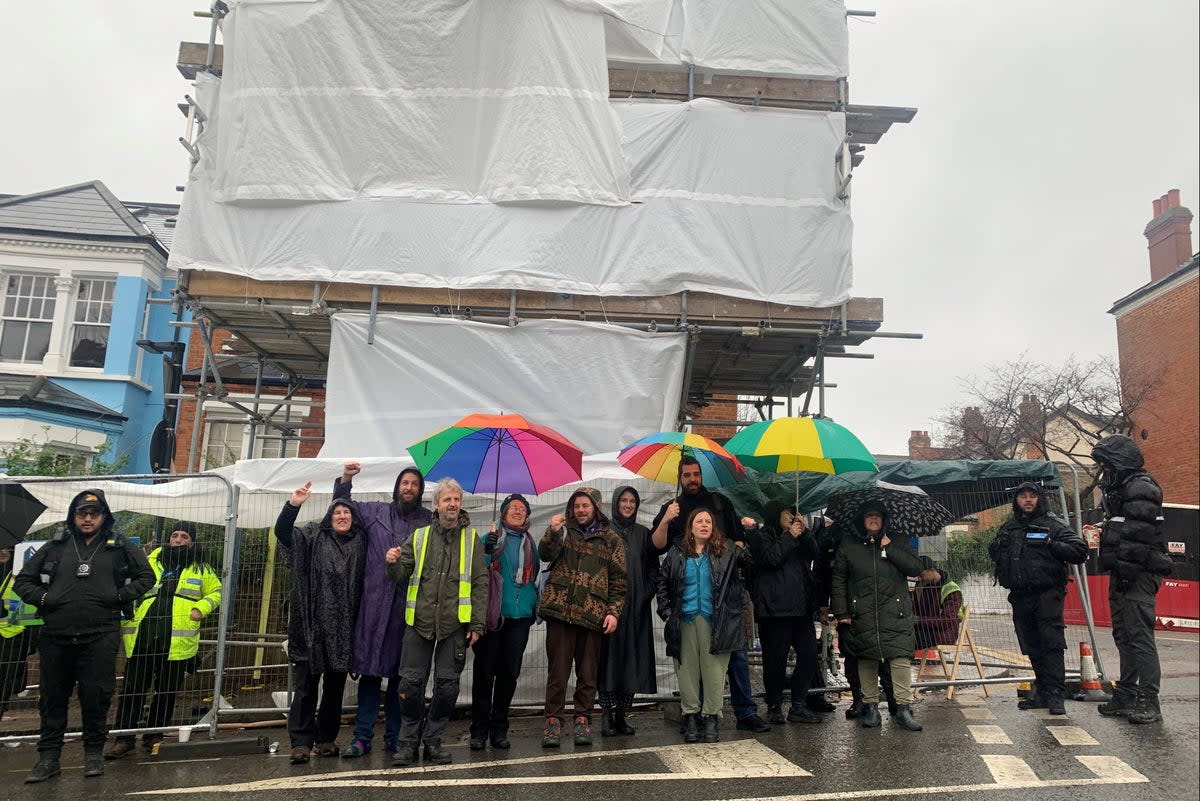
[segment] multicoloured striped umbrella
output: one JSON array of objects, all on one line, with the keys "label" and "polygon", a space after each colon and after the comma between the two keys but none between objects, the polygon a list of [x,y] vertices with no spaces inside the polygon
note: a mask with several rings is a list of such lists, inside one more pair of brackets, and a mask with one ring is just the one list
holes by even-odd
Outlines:
[{"label": "multicoloured striped umbrella", "polygon": [[828,419],[804,417],[786,417],[758,422],[743,429],[726,443],[726,449],[737,456],[745,465],[761,471],[778,473],[800,471],[837,475],[842,473],[858,471],[876,472],[878,467],[873,456],[857,437],[844,427]]},{"label": "multicoloured striped umbrella", "polygon": [[518,414],[472,414],[406,449],[429,481],[435,481],[447,476],[455,478],[467,492],[520,493],[537,494],[581,479],[582,454],[580,449],[556,431],[530,422]]},{"label": "multicoloured striped umbrella", "polygon": [[671,431],[653,434],[635,441],[621,450],[618,455],[618,462],[636,474],[657,481],[670,484],[677,484],[680,459],[685,453],[696,458],[700,464],[704,486],[720,486],[733,483],[745,473],[738,459],[713,440],[693,433]]}]

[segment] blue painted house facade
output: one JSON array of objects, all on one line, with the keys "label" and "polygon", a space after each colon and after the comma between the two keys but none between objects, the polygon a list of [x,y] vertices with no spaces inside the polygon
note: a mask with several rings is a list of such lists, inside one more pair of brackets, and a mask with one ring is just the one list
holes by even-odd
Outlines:
[{"label": "blue painted house facade", "polygon": [[138,343],[186,343],[187,334],[169,323],[176,318],[170,302],[177,278],[166,266],[176,205],[120,202],[99,180],[29,195],[0,197],[0,451],[23,439],[39,443],[68,459],[90,461],[103,449],[103,461],[121,463],[120,473],[155,472],[150,446],[164,416],[164,357]]}]

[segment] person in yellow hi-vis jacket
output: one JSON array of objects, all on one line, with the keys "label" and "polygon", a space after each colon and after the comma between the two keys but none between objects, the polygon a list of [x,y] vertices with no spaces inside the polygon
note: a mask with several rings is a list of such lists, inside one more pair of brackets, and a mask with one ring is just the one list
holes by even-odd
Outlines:
[{"label": "person in yellow hi-vis jacket", "polygon": [[29,655],[36,650],[37,625],[41,623],[34,608],[23,603],[13,590],[13,549],[4,547],[0,552],[0,631],[0,720],[7,709],[10,698],[25,689],[27,676],[27,662]]},{"label": "person in yellow hi-vis jacket", "polygon": [[[193,671],[199,644],[202,621],[219,607],[222,595],[221,580],[196,542],[196,526],[189,522],[177,522],[172,525],[167,545],[155,549],[148,557],[156,578],[155,586],[136,604],[133,619],[122,621],[121,633],[127,661],[123,688],[118,702],[115,729],[137,728],[151,686],[154,691],[147,718],[148,728],[167,727],[173,714],[176,697],[186,675]],[[106,759],[120,759],[134,749],[134,735],[119,735],[104,755]],[[161,732],[143,734],[143,744],[148,750],[164,737]]]},{"label": "person in yellow hi-vis jacket", "polygon": [[[419,737],[424,742],[424,762],[443,765],[452,761],[451,752],[442,746],[442,737],[459,694],[459,677],[465,666],[466,648],[473,646],[484,630],[488,591],[488,577],[484,560],[484,545],[462,507],[462,487],[452,478],[442,478],[434,488],[434,518],[430,525],[416,530],[406,544],[390,549],[385,556],[388,578],[405,588],[406,624],[399,670],[399,694],[402,713],[398,747],[391,764],[408,767],[418,760]],[[423,733],[424,691],[432,664],[434,675],[433,693]]]}]

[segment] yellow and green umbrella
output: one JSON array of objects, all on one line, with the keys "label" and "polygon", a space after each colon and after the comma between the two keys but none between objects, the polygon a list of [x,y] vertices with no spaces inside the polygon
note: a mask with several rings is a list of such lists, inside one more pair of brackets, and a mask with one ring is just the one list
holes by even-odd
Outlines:
[{"label": "yellow and green umbrella", "polygon": [[761,471],[779,473],[799,471],[836,475],[844,473],[861,471],[876,472],[878,467],[874,458],[858,438],[846,428],[828,419],[805,417],[787,417],[755,423],[744,428],[727,442],[725,447],[745,465]]}]

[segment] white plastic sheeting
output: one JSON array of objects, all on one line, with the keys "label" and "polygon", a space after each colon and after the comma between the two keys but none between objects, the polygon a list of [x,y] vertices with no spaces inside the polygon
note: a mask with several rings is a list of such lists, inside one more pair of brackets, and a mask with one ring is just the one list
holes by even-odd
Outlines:
[{"label": "white plastic sheeting", "polygon": [[708,100],[679,103],[624,101],[611,104],[621,124],[622,149],[629,164],[634,204],[620,207],[568,204],[463,204],[420,202],[392,197],[331,202],[218,203],[215,184],[229,126],[219,79],[203,75],[197,82],[197,100],[210,117],[183,203],[170,260],[172,268],[223,271],[262,280],[341,281],[422,287],[514,289],[600,295],[661,295],[691,290],[804,306],[829,307],[849,299],[852,227],[849,203],[837,197],[835,157],[845,138],[844,114],[731,105]]},{"label": "white plastic sheeting", "polygon": [[620,150],[618,122],[609,105],[602,15],[558,0],[358,0],[354,3],[322,0],[301,4],[245,3],[235,6],[224,22],[226,61],[221,113],[225,122],[210,190],[213,200],[306,200],[397,197],[439,202],[565,201],[598,204],[628,203],[628,169]]},{"label": "white plastic sheeting", "polygon": [[593,323],[557,320],[527,321],[513,328],[476,322],[403,315],[379,315],[373,345],[367,345],[368,316],[360,314],[334,315],[327,384],[323,457],[393,456],[468,414],[513,412],[560,432],[587,453],[609,452],[651,432],[674,429],[680,401],[686,334],[644,332]]},{"label": "white plastic sheeting", "polygon": [[617,63],[674,66],[693,64],[699,71],[770,75],[789,78],[834,79],[849,75],[848,34],[844,0],[644,0],[613,0],[606,25],[608,59]]}]

